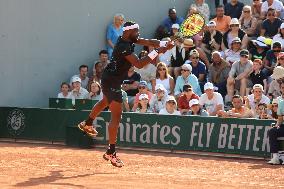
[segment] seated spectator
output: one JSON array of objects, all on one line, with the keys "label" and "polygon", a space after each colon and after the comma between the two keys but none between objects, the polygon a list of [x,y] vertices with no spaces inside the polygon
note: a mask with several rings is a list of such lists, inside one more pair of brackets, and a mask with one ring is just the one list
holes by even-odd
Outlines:
[{"label": "seated spectator", "polygon": [[238,37],[241,42],[241,48],[243,49],[247,48],[248,41],[248,37],[244,30],[243,31],[240,27],[240,24],[237,18],[232,18],[231,22],[230,23],[230,29],[226,32],[224,33],[223,37],[222,50],[229,49],[231,47],[231,43]]},{"label": "seated spectator", "polygon": [[190,110],[187,113],[187,115],[195,115],[202,116],[206,117],[209,116],[208,112],[200,107],[199,102],[199,100],[197,99],[193,99],[189,101],[189,106]]},{"label": "seated spectator", "polygon": [[244,106],[242,97],[239,95],[234,95],[232,101],[233,108],[230,110],[226,112],[225,111],[221,111],[217,114],[221,117],[225,118],[229,117],[240,118],[253,118],[253,113],[250,109],[245,106]]},{"label": "seated spectator", "polygon": [[273,42],[272,43],[276,42],[277,41],[281,43],[282,49],[284,46],[284,23],[282,23],[279,30],[279,33],[274,36],[273,38]]},{"label": "seated spectator", "polygon": [[167,91],[167,94],[172,95],[174,93],[174,89],[175,83],[174,85],[174,80],[168,72],[168,69],[165,63],[161,62],[157,64],[156,74],[156,78],[154,84],[153,83],[153,87],[155,90],[155,85],[160,84],[162,84]]},{"label": "seated spectator", "polygon": [[96,62],[93,67],[93,73],[91,77],[89,79],[88,86],[89,86],[91,82],[96,81],[100,83],[101,81],[102,76],[104,68],[103,69],[103,64],[100,62]]},{"label": "seated spectator", "polygon": [[276,119],[277,121],[278,117],[277,113],[278,105],[278,99],[273,99],[273,100],[270,107],[271,111],[271,115],[272,119]]},{"label": "seated spectator", "polygon": [[256,113],[256,108],[258,105],[259,104],[270,104],[270,99],[266,96],[262,93],[264,93],[263,86],[259,84],[257,84],[253,86],[252,94],[245,98],[246,104],[247,107],[251,109],[254,113],[255,115]]},{"label": "seated spectator", "polygon": [[[155,65],[151,64],[147,64],[147,65],[140,69],[136,68],[135,67],[136,72],[140,74],[141,78],[141,80],[146,81],[149,89],[151,89],[154,84],[155,80],[156,74],[155,75],[157,69]],[[139,59],[140,59],[148,55],[148,52],[144,50],[142,50],[139,55]]]},{"label": "seated spectator", "polygon": [[282,2],[281,2],[278,0],[267,0],[263,2],[261,8],[261,17],[264,19],[269,13],[269,9],[274,9],[275,11],[275,16],[280,18],[281,14],[282,9],[283,11],[283,6]]},{"label": "seated spectator", "polygon": [[216,30],[221,32],[224,33],[228,31],[230,26],[231,18],[232,17],[224,15],[224,6],[222,5],[218,5],[220,6],[216,7],[216,18],[212,19],[216,22]]},{"label": "seated spectator", "polygon": [[190,51],[190,55],[189,60],[186,61],[185,64],[190,64],[192,67],[192,73],[198,78],[199,84],[202,90],[205,83],[206,77],[206,67],[204,63],[199,59],[199,55],[198,51],[194,49]]},{"label": "seated spectator", "polygon": [[244,5],[243,3],[238,1],[239,0],[231,0],[231,2],[230,2],[225,5],[225,15],[230,16],[232,18],[237,18],[239,19],[241,15]]},{"label": "seated spectator", "polygon": [[127,93],[123,90],[122,89],[122,94],[123,108],[123,112],[129,112],[130,111],[130,107],[128,101]]},{"label": "seated spectator", "polygon": [[70,85],[68,83],[64,82],[61,84],[61,91],[62,92],[58,93],[57,98],[70,98],[71,97],[70,94],[71,96],[70,89]]},{"label": "seated spectator", "polygon": [[212,55],[210,54],[214,51],[219,51],[221,48],[221,46],[223,38],[223,34],[219,31],[216,30],[216,22],[214,21],[210,21],[207,25],[207,29],[204,33],[204,38],[203,36],[201,47],[207,55]]},{"label": "seated spectator", "polygon": [[[167,50],[165,53],[161,54],[160,53],[157,59],[157,62],[163,62],[167,65],[165,66],[170,66],[171,62],[172,54],[174,48],[175,49],[176,49],[176,45],[175,47],[173,47],[173,49]],[[164,38],[160,41],[171,41],[171,39],[169,38]],[[175,41],[176,44],[180,42]],[[176,25],[178,24],[173,24],[173,26]],[[155,72],[154,73],[155,75]]]},{"label": "seated spectator", "polygon": [[224,98],[227,93],[227,89],[226,88],[227,83],[228,75],[230,71],[230,64],[224,60],[221,56],[220,52],[216,51],[215,50],[212,54],[212,63],[209,68],[208,75],[208,81],[212,83],[218,88],[217,92],[219,92]]},{"label": "seated spectator", "polygon": [[192,3],[190,7],[193,8],[193,7],[196,8],[199,13],[201,13],[201,16],[202,14],[204,18],[206,23],[208,23],[210,15],[210,12],[208,4],[203,1],[205,0],[195,0],[195,3]]},{"label": "seated spectator", "polygon": [[271,115],[271,111],[267,108],[267,104],[263,103],[259,103],[256,108],[255,113],[255,118],[260,119],[272,119]]},{"label": "seated spectator", "polygon": [[101,100],[103,97],[103,95],[102,91],[101,86],[98,82],[94,81],[92,82],[91,82],[88,89],[89,89],[89,92],[88,99],[95,100]]},{"label": "seated spectator", "polygon": [[178,99],[178,109],[182,115],[183,113],[184,115],[188,113],[190,107],[189,106],[189,101],[193,99],[197,99],[198,101],[199,97],[199,96],[194,93],[191,85],[187,84],[186,83],[183,87],[183,92]]},{"label": "seated spectator", "polygon": [[269,96],[271,96],[271,98],[277,98],[282,95],[281,94],[280,86],[283,82],[284,84],[284,68],[280,66],[278,66],[273,70],[273,74],[271,76],[274,80],[270,83],[268,93]]},{"label": "seated spectator", "polygon": [[277,65],[275,66],[280,66],[284,68],[284,52],[280,52],[277,58]]},{"label": "seated spectator", "polygon": [[180,28],[179,24],[173,24],[172,27],[171,36],[176,36],[178,33]]},{"label": "seated spectator", "polygon": [[87,89],[89,80],[88,75],[87,77],[88,71],[88,66],[86,65],[81,65],[79,68],[79,75],[75,75],[71,77],[70,84],[72,83],[73,79],[73,78],[78,77],[81,79],[81,87],[85,88],[86,89]]},{"label": "seated spectator", "polygon": [[243,9],[242,14],[239,20],[240,24],[241,24],[241,28],[248,36],[249,37],[256,37],[257,31],[257,19],[253,17],[251,9],[251,8],[252,7],[247,5],[243,7]]},{"label": "seated spectator", "polygon": [[127,76],[123,82],[122,87],[122,88],[127,94],[128,98],[128,102],[130,106],[133,106],[134,102],[135,95],[138,93],[138,86],[141,79],[141,77],[139,73],[138,73],[134,70],[134,66],[132,66],[128,71],[128,72]]},{"label": "seated spectator", "polygon": [[280,27],[282,23],[282,20],[276,17],[275,14],[275,9],[269,7],[267,15],[267,19],[264,20],[262,24],[262,28],[260,34],[262,36],[264,36],[272,39],[278,32]]},{"label": "seated spectator", "polygon": [[168,18],[167,18],[163,21],[162,25],[166,30],[169,36],[170,34],[172,25],[174,24],[178,24],[181,25],[184,19],[182,17],[178,17],[176,11],[176,9],[174,8],[170,8],[168,12]]},{"label": "seated spectator", "polygon": [[250,56],[252,61],[254,61],[256,59],[261,59],[263,61],[266,55],[268,48],[268,47],[265,43],[265,37],[259,36],[256,40],[252,40],[252,42],[254,46],[254,47],[250,49]]},{"label": "seated spectator", "polygon": [[150,107],[149,100],[149,98],[147,94],[140,94],[139,96],[139,100],[136,110],[135,108],[135,112],[144,113],[151,113],[153,112]]},{"label": "seated spectator", "polygon": [[149,102],[150,101],[153,95],[148,89],[147,84],[147,82],[145,81],[140,81],[138,85],[138,92],[135,96],[134,103],[132,110],[133,111],[135,111],[138,106],[139,100],[139,96],[142,94],[147,94],[148,98]]},{"label": "seated spectator", "polygon": [[151,110],[155,113],[159,113],[161,109],[165,108],[167,96],[167,91],[162,84],[157,84],[155,87],[155,93],[152,97],[150,101],[150,106]]},{"label": "seated spectator", "polygon": [[229,76],[227,82],[227,90],[228,94],[225,100],[227,102],[231,102],[232,98],[234,94],[234,89],[240,89],[240,94],[242,97],[245,96],[246,92],[247,85],[249,72],[251,71],[253,63],[249,60],[249,52],[246,50],[242,50],[240,53],[241,59],[240,57],[240,61],[235,61],[237,62],[233,63],[232,67],[229,73]]},{"label": "seated spectator", "polygon": [[106,65],[107,67],[107,64],[111,63],[110,62],[108,54],[108,51],[106,50],[101,50],[99,53],[99,60],[98,60],[94,63],[97,64],[98,62],[102,64],[103,69],[105,69]]},{"label": "seated spectator", "polygon": [[175,96],[178,98],[181,94],[183,91],[183,87],[185,84],[189,84],[192,86],[193,92],[199,96],[202,94],[201,91],[199,83],[197,77],[193,74],[192,73],[192,68],[190,64],[183,64],[181,68],[181,75],[177,78],[175,87],[174,92]]},{"label": "seated spectator", "polygon": [[205,93],[200,96],[199,102],[202,108],[204,106],[206,110],[209,114],[211,116],[216,116],[219,111],[224,109],[224,106],[223,99],[220,93],[216,92],[214,92],[214,87],[212,83],[208,82],[204,85],[204,91]]},{"label": "seated spectator", "polygon": [[177,108],[177,103],[174,97],[172,96],[168,96],[166,100],[166,104],[165,108],[161,109],[159,113],[159,114],[168,115],[180,115],[180,112],[176,110]]},{"label": "seated spectator", "polygon": [[267,163],[271,164],[280,164],[278,151],[279,149],[279,145],[277,139],[279,137],[284,137],[284,124],[283,120],[284,110],[284,100],[280,100],[279,102],[278,100],[278,107],[277,112],[278,118],[277,122],[268,132],[269,141],[270,147],[270,151],[272,155],[272,159]]},{"label": "seated spectator", "polygon": [[112,54],[114,47],[116,44],[119,37],[120,36],[122,36],[123,31],[122,26],[123,28],[124,19],[124,15],[120,14],[116,14],[113,19],[113,23],[108,26],[107,31],[106,40],[107,38],[107,46],[108,56],[111,57],[112,57]]},{"label": "seated spectator", "polygon": [[227,63],[228,62],[231,66],[234,62],[239,61],[240,61],[241,44],[241,40],[237,37],[233,39],[231,44],[231,48],[230,49],[226,49],[223,56]]},{"label": "seated spectator", "polygon": [[274,42],[272,46],[272,50],[268,50],[266,54],[266,56],[264,60],[264,68],[263,70],[266,75],[269,76],[273,73],[273,69],[277,66],[277,58],[279,54],[281,51],[282,47],[280,42]]},{"label": "seated spectator", "polygon": [[261,18],[261,7],[263,2],[261,1],[263,0],[254,0],[252,3],[252,16],[256,18],[258,21],[262,21],[265,17]]},{"label": "seated spectator", "polygon": [[263,86],[264,90],[264,94],[266,94],[267,90],[268,90],[267,77],[263,71],[261,69],[263,65],[261,60],[259,59],[255,59],[253,62],[252,70],[249,75],[248,88],[252,88],[255,84],[259,84]]},{"label": "seated spectator", "polygon": [[86,88],[81,87],[81,79],[78,77],[73,77],[72,80],[72,84],[73,90],[71,91],[71,95],[70,95],[74,102],[75,99],[88,99],[89,92],[85,89]]}]

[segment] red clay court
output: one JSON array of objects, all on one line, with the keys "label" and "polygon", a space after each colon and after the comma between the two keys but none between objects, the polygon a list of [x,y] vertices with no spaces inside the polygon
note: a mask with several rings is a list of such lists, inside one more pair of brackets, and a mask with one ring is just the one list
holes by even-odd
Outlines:
[{"label": "red clay court", "polygon": [[119,154],[126,165],[122,168],[116,168],[102,158],[104,151],[103,149],[79,149],[62,146],[38,144],[14,143],[10,143],[0,142],[0,189],[13,188],[148,188],[222,188],[254,188],[258,189],[263,188],[284,188],[284,182],[283,178],[284,172],[283,166],[277,166],[267,165],[264,160],[254,160],[208,157],[193,155],[171,154],[166,153],[133,151],[119,150]]}]

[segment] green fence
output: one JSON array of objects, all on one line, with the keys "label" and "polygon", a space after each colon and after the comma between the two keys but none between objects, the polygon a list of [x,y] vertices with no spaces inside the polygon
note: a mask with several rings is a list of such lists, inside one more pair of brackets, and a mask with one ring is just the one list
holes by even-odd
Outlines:
[{"label": "green fence", "polygon": [[[119,129],[118,142],[120,146],[136,146],[148,148],[182,150],[193,150],[213,152],[231,153],[258,156],[269,156],[269,150],[270,150],[267,133],[273,120],[239,119],[230,118],[226,119],[211,117],[185,116],[171,116],[151,114],[124,113]],[[32,139],[33,140],[60,141],[65,142],[67,137],[67,129],[73,127],[88,116],[89,111],[50,109],[26,108],[0,108],[0,138]],[[110,116],[110,112],[103,112],[96,120],[96,124],[99,134],[97,142],[103,144],[107,143],[108,137],[108,127]]]}]

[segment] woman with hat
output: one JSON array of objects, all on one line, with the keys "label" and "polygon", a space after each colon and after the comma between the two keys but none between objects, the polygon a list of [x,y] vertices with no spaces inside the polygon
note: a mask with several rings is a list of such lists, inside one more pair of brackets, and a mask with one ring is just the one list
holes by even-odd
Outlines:
[{"label": "woman with hat", "polygon": [[166,104],[165,108],[164,108],[160,110],[159,114],[168,115],[181,115],[179,111],[177,111],[177,103],[174,96],[168,96],[166,100]]},{"label": "woman with hat", "polygon": [[187,115],[195,115],[202,116],[206,117],[209,116],[208,112],[200,107],[199,102],[199,100],[197,99],[193,99],[189,101],[189,106],[190,110],[188,111]]},{"label": "woman with hat", "polygon": [[147,94],[140,94],[139,99],[138,106],[135,111],[135,112],[144,113],[150,113],[154,112],[150,109],[149,101],[149,98]]},{"label": "woman with hat", "polygon": [[231,47],[230,48],[225,50],[224,53],[224,58],[231,66],[234,62],[239,61],[240,61],[240,53],[242,49],[241,48],[241,42],[240,38],[237,37],[233,39],[231,43]]},{"label": "woman with hat", "polygon": [[231,22],[230,23],[230,29],[226,32],[224,33],[223,37],[222,50],[228,49],[231,45],[232,42],[234,38],[238,37],[241,41],[241,48],[244,49],[247,47],[248,41],[248,37],[244,30],[241,29],[240,26],[239,20],[236,18],[232,18]]}]

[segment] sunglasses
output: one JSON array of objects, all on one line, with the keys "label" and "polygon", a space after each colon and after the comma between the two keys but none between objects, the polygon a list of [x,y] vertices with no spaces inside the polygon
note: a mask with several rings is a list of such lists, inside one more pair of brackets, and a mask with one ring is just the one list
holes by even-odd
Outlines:
[{"label": "sunglasses", "polygon": [[157,90],[154,92],[159,93],[165,92],[162,90]]},{"label": "sunglasses", "polygon": [[186,72],[190,70],[182,69],[180,70]]},{"label": "sunglasses", "polygon": [[145,89],[147,87],[144,86],[140,86],[142,87],[138,87],[138,89]]},{"label": "sunglasses", "polygon": [[168,100],[168,103],[173,104],[175,104],[175,101],[170,100],[169,102]]},{"label": "sunglasses", "polygon": [[143,101],[149,100],[146,98],[142,98],[144,99],[140,99]]},{"label": "sunglasses", "polygon": [[278,53],[282,51],[280,50],[275,50],[277,49],[273,50],[273,52],[278,52]]},{"label": "sunglasses", "polygon": [[193,90],[190,88],[188,88],[184,90],[184,92],[188,92]]},{"label": "sunglasses", "polygon": [[239,24],[233,24],[231,25],[229,26],[231,27],[239,27]]},{"label": "sunglasses", "polygon": [[274,16],[274,14],[267,14],[267,16]]},{"label": "sunglasses", "polygon": [[241,55],[241,57],[248,58],[250,56],[246,55]]},{"label": "sunglasses", "polygon": [[162,68],[158,69],[158,71],[166,71],[166,69],[165,68]]},{"label": "sunglasses", "polygon": [[190,57],[193,59],[199,59],[199,57]]}]

